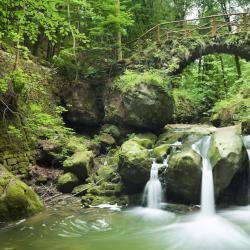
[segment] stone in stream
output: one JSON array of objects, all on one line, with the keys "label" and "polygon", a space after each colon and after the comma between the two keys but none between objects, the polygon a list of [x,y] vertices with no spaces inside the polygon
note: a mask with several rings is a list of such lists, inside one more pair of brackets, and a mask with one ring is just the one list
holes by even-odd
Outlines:
[{"label": "stone in stream", "polygon": [[211,162],[213,169],[215,188],[216,195],[218,195],[224,191],[230,184],[232,180],[237,173],[246,171],[246,167],[245,160],[247,157],[247,153],[245,148],[241,137],[239,131],[237,131],[237,126],[233,127],[228,127],[217,129],[217,131],[213,134],[212,139],[211,146],[209,152]]},{"label": "stone in stream", "polygon": [[2,221],[18,219],[32,215],[43,210],[44,206],[40,200],[37,194],[33,191],[31,187],[27,186],[27,185],[12,174],[5,168],[1,164],[0,166],[0,220]]},{"label": "stone in stream", "polygon": [[191,147],[185,147],[179,152],[177,152],[171,155],[167,169],[166,175],[167,191],[167,197],[171,200],[177,201],[181,203],[199,203],[200,197],[200,193],[202,170],[202,160],[199,154],[194,151]]},{"label": "stone in stream", "polygon": [[[223,201],[226,195],[229,196],[226,202],[241,202],[242,198],[239,199],[239,196],[243,196],[246,184],[247,172],[247,154],[237,127],[225,127],[227,128],[215,129],[217,130],[211,129],[213,133],[211,140],[211,145],[208,154],[213,170],[215,190],[215,194],[218,201]],[[193,140],[197,140],[203,135],[195,133],[190,133],[189,136],[184,139],[183,146],[176,152],[172,152],[169,160],[169,164],[166,172],[164,176],[167,186],[166,190],[168,199],[176,202],[200,204],[200,191],[202,168],[202,164],[201,157],[195,152],[192,149]]]},{"label": "stone in stream", "polygon": [[122,144],[120,151],[118,172],[121,176],[123,182],[128,193],[137,193],[142,191],[145,185],[149,178],[150,174],[151,163],[148,150],[137,142],[131,139]]}]

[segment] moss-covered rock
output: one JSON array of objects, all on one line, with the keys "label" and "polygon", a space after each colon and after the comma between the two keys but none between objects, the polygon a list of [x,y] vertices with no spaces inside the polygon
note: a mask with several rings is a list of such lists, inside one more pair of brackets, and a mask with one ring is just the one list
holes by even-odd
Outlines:
[{"label": "moss-covered rock", "polygon": [[109,134],[105,133],[103,133],[99,135],[99,138],[102,149],[104,149],[104,150],[109,147],[112,147],[116,145],[116,141],[115,141],[114,137]]},{"label": "moss-covered rock", "polygon": [[75,174],[71,173],[67,173],[59,177],[57,184],[58,189],[62,192],[65,193],[70,193],[74,188],[75,187],[79,184],[79,180],[77,176]]},{"label": "moss-covered rock", "polygon": [[75,153],[70,157],[63,162],[63,168],[65,172],[71,172],[77,175],[79,179],[83,180],[87,178],[93,166],[93,153],[90,151],[84,150],[86,151],[80,151]]},{"label": "moss-covered rock", "polygon": [[28,186],[13,175],[2,166],[0,166],[0,220],[6,220],[17,219],[32,215],[42,210],[44,206],[35,192]]},{"label": "moss-covered rock", "polygon": [[122,144],[120,151],[120,155],[119,166],[118,170],[121,176],[126,188],[129,193],[141,192],[147,181],[149,179],[150,173],[151,164],[149,156],[148,150],[133,140],[129,140]]},{"label": "moss-covered rock", "polygon": [[166,156],[169,151],[171,147],[171,144],[163,144],[159,146],[158,146],[153,149],[153,156],[156,158],[157,162],[162,162]]},{"label": "moss-covered rock", "polygon": [[148,149],[151,149],[155,143],[157,139],[157,136],[151,133],[141,133],[139,134],[135,134],[130,137],[130,140],[137,142],[139,144],[144,147]]},{"label": "moss-covered rock", "polygon": [[202,160],[199,154],[194,151],[191,147],[186,147],[182,148],[180,152],[175,152],[177,153],[172,154],[169,160],[169,164],[167,170],[166,178],[167,188],[167,195],[168,199],[178,202],[187,203],[199,203],[200,201],[201,175],[202,177]]},{"label": "moss-covered rock", "polygon": [[91,194],[87,194],[87,195],[82,196],[82,203],[85,207],[96,206],[103,204],[108,204],[113,205],[117,204],[118,205],[123,206],[127,204],[128,204],[128,197],[126,196],[118,196],[120,197],[114,196],[96,196]]},{"label": "moss-covered rock", "polygon": [[158,139],[156,143],[156,146],[159,146],[163,144],[172,144],[176,142],[177,141],[181,141],[186,137],[188,136],[188,133],[184,132],[168,131],[166,132],[165,132],[159,135]]},{"label": "moss-covered rock", "polygon": [[105,133],[110,135],[116,139],[117,140],[119,140],[122,134],[122,133],[118,126],[111,124],[104,124],[101,128],[100,133]]},{"label": "moss-covered rock", "polygon": [[215,189],[217,195],[227,188],[236,174],[241,171],[244,171],[244,164],[246,156],[246,150],[245,148],[237,127],[227,127],[225,128],[217,129],[217,130],[212,137],[211,146],[209,151],[209,155],[213,169]]}]

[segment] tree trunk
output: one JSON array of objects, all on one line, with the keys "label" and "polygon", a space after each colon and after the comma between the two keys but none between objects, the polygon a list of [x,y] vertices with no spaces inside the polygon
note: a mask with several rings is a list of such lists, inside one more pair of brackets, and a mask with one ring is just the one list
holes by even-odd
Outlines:
[{"label": "tree trunk", "polygon": [[238,79],[240,79],[242,74],[241,73],[241,68],[239,56],[235,55],[235,63],[238,76]]},{"label": "tree trunk", "polygon": [[[117,36],[116,40],[117,46],[117,61],[121,61],[123,59],[122,46],[122,37],[120,28],[120,24],[118,24],[117,27]],[[120,14],[120,0],[116,0],[116,15],[119,16]]]}]

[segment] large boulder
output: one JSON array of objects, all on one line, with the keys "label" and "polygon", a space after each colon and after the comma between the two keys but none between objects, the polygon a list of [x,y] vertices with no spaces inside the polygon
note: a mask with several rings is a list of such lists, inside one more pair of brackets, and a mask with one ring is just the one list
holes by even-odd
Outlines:
[{"label": "large boulder", "polygon": [[105,121],[107,122],[123,124],[134,127],[150,129],[157,129],[161,128],[172,119],[173,109],[173,100],[172,95],[168,93],[158,86],[147,84],[140,84],[134,88],[125,92],[121,91],[117,89],[111,88],[106,91],[105,98],[104,106],[105,112]]},{"label": "large boulder", "polygon": [[96,125],[100,123],[103,117],[102,103],[101,105],[98,101],[97,93],[101,91],[95,91],[94,87],[87,83],[82,83],[76,85],[64,92],[64,96],[62,98],[65,105],[68,111],[66,112],[65,117],[66,121],[74,125],[88,125],[86,126]]},{"label": "large boulder", "polygon": [[215,189],[216,195],[218,195],[227,188],[230,184],[234,176],[239,172],[244,170],[244,165],[247,154],[241,137],[238,130],[237,132],[237,127],[228,127],[224,128],[218,129],[212,136],[211,146],[209,151],[209,155],[213,169]]},{"label": "large boulder", "polygon": [[199,203],[200,201],[201,178],[202,174],[202,159],[200,155],[196,152],[191,147],[185,147],[181,149],[181,151],[172,154],[169,160],[169,164],[167,168],[166,178],[167,190],[167,198],[174,201],[184,203]]},{"label": "large boulder", "polygon": [[123,182],[128,193],[137,193],[142,191],[145,185],[149,178],[150,174],[151,163],[150,161],[149,154],[148,150],[136,142],[137,141],[129,140],[122,144],[120,151],[120,155],[119,164],[118,170],[121,176]]},{"label": "large boulder", "polygon": [[4,167],[0,165],[0,220],[3,221],[22,218],[28,216],[32,215],[42,210],[44,207],[43,203],[40,200],[38,196],[31,188],[21,181],[8,171]]},{"label": "large boulder", "polygon": [[75,174],[79,179],[83,180],[87,178],[93,166],[93,153],[90,151],[86,150],[84,151],[80,151],[76,152],[70,157],[66,159],[63,163],[63,168],[65,172],[71,172]]}]

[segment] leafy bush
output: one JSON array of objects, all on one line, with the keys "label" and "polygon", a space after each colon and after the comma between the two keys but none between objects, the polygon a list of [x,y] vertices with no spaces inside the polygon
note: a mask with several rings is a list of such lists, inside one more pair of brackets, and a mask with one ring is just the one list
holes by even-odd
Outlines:
[{"label": "leafy bush", "polygon": [[130,70],[127,70],[126,72],[115,81],[115,87],[116,87],[122,91],[125,92],[129,90],[133,89],[137,86],[143,83],[143,84],[154,85],[160,87],[163,91],[168,92],[169,92],[169,81],[164,74],[164,71],[158,70],[152,70],[143,72],[139,72]]}]

